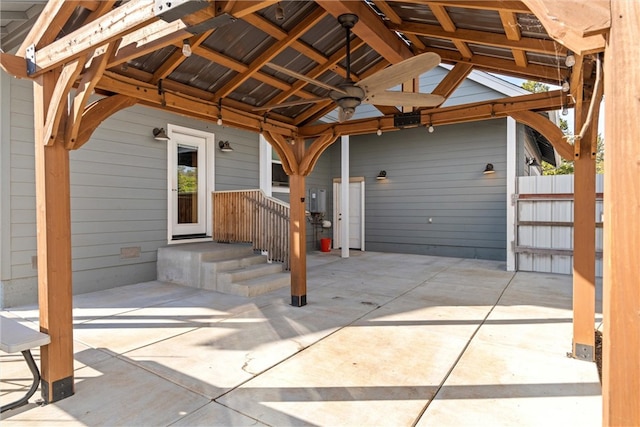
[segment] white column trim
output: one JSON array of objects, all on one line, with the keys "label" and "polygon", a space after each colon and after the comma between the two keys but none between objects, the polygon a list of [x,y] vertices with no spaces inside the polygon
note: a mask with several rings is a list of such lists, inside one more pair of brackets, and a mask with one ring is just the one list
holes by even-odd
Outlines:
[{"label": "white column trim", "polygon": [[341,258],[349,258],[349,205],[349,176],[350,172],[349,167],[349,135],[341,136],[341,193],[342,219],[340,228],[341,232],[340,241],[341,239]]},{"label": "white column trim", "polygon": [[506,189],[507,196],[506,217],[506,267],[507,271],[516,271],[515,241],[516,237],[516,226],[515,222],[517,205],[514,199],[517,191],[516,184],[517,178],[516,174],[517,168],[517,123],[515,119],[507,116],[507,166]]},{"label": "white column trim", "polygon": [[261,134],[259,137],[259,163],[260,167],[259,174],[259,182],[260,188],[268,197],[272,196],[272,147]]}]

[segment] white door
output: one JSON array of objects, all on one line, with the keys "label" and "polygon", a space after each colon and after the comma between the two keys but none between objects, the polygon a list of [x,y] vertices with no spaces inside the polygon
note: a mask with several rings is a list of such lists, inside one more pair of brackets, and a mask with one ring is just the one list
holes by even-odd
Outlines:
[{"label": "white door", "polygon": [[333,248],[342,248],[341,235],[341,226],[344,221],[349,220],[349,248],[364,250],[364,179],[358,181],[349,183],[349,208],[348,213],[343,211],[341,204],[341,182],[334,182],[334,241]]},{"label": "white door", "polygon": [[202,238],[207,235],[210,209],[207,196],[212,189],[208,182],[207,164],[212,164],[207,155],[208,140],[213,140],[213,135],[189,129],[169,125],[168,158],[168,215],[169,241],[190,238]]}]

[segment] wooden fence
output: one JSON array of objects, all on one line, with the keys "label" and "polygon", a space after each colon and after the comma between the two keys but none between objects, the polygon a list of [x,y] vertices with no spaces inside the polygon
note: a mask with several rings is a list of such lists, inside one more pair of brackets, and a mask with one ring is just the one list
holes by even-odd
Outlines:
[{"label": "wooden fence", "polygon": [[289,231],[290,208],[287,204],[274,198],[267,197],[262,190],[243,190],[239,191],[221,191],[212,193],[213,201],[213,240],[220,242],[237,243],[252,243],[254,250],[267,252],[269,261],[283,262],[286,269],[290,270]]}]

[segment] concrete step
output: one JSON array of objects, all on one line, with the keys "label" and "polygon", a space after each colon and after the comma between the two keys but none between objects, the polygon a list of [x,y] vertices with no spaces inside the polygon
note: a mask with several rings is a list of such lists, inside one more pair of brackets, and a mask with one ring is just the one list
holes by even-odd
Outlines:
[{"label": "concrete step", "polygon": [[209,290],[218,290],[218,285],[220,274],[230,271],[242,270],[244,268],[259,265],[266,265],[267,261],[267,257],[262,255],[253,255],[237,258],[221,259],[210,261],[202,262],[201,266],[200,281],[200,287]]},{"label": "concrete step", "polygon": [[209,262],[217,260],[226,261],[236,258],[247,258],[255,256],[251,245],[245,244],[223,244],[211,242],[205,242],[203,243],[188,243],[172,245],[158,249],[157,260],[157,276],[158,280],[199,288],[201,287],[202,279],[202,267],[203,262]]},{"label": "concrete step", "polygon": [[223,284],[242,282],[255,278],[272,274],[282,272],[283,265],[279,263],[274,263],[270,264],[260,264],[247,266],[239,269],[218,272],[217,278],[218,288]]},{"label": "concrete step", "polygon": [[220,292],[249,297],[255,296],[270,292],[285,287],[290,286],[290,272],[286,271],[272,274],[265,276],[257,277],[239,282],[231,283],[222,285],[222,289],[219,290]]}]

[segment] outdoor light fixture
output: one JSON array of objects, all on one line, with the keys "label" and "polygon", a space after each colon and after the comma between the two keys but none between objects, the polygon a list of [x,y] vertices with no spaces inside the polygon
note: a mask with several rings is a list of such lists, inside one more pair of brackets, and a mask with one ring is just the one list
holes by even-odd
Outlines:
[{"label": "outdoor light fixture", "polygon": [[569,92],[570,88],[570,84],[569,84],[568,80],[564,79],[561,86],[563,92]]},{"label": "outdoor light fixture", "polygon": [[189,57],[192,55],[192,51],[189,40],[187,39],[183,40],[182,53],[185,57]]},{"label": "outdoor light fixture", "polygon": [[219,99],[218,102],[218,115],[217,124],[218,126],[222,126],[223,124],[222,116],[221,99]]},{"label": "outdoor light fixture", "polygon": [[432,124],[431,116],[429,116],[429,123],[427,127],[427,129],[429,133],[433,133],[434,131],[434,126]]},{"label": "outdoor light fixture", "polygon": [[574,66],[576,62],[576,58],[575,57],[571,51],[569,51],[565,59],[565,65],[568,67],[572,67]]},{"label": "outdoor light fixture", "polygon": [[376,179],[379,180],[386,180],[387,178],[387,172],[385,170],[381,170],[377,176]]},{"label": "outdoor light fixture", "polygon": [[565,104],[564,103],[561,111],[561,114],[565,116],[568,115],[568,106]]},{"label": "outdoor light fixture", "polygon": [[495,172],[493,164],[489,163],[486,166],[484,172],[483,170],[483,174],[494,174]]},{"label": "outdoor light fixture", "polygon": [[540,165],[534,157],[526,157],[525,160],[525,164],[528,166],[532,166],[536,167],[540,166]]},{"label": "outdoor light fixture", "polygon": [[285,19],[285,13],[284,9],[279,2],[278,4],[275,11],[275,17],[277,21],[281,21]]},{"label": "outdoor light fixture", "polygon": [[163,128],[154,128],[153,131],[153,135],[155,140],[161,141],[165,141],[170,140],[170,139]]},{"label": "outdoor light fixture", "polygon": [[230,152],[234,151],[233,149],[230,145],[229,141],[220,141],[219,143],[220,151],[225,152]]},{"label": "outdoor light fixture", "polygon": [[382,131],[380,128],[378,128],[376,134],[378,135],[376,136],[381,136],[383,132]]}]

